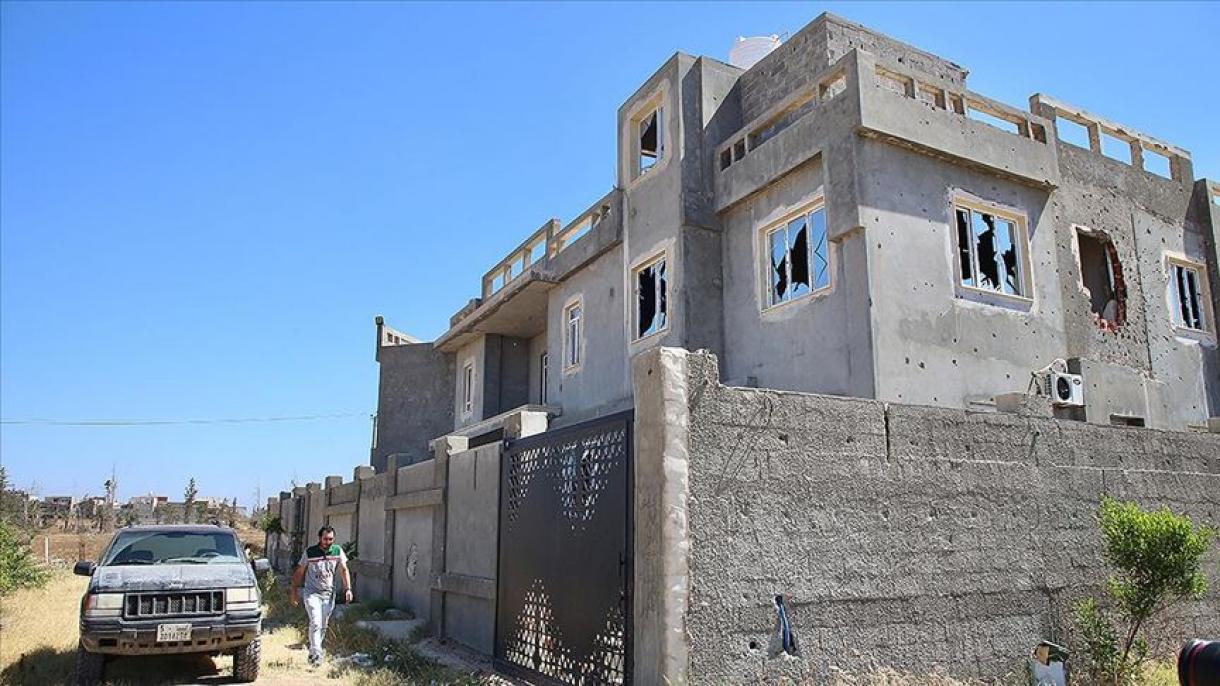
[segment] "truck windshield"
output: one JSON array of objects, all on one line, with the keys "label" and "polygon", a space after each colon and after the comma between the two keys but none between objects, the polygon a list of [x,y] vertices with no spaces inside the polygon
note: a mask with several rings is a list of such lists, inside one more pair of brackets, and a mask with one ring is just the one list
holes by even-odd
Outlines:
[{"label": "truck windshield", "polygon": [[102,566],[172,564],[202,564],[243,562],[235,536],[226,532],[134,531],[120,532],[101,563]]}]

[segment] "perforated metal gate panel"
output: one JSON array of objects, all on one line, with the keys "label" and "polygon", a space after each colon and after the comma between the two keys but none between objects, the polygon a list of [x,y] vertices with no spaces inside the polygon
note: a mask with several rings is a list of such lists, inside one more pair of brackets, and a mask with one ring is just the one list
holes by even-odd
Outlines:
[{"label": "perforated metal gate panel", "polygon": [[541,683],[582,685],[630,683],[631,627],[631,475],[632,413],[626,412],[508,443],[501,462],[499,557],[495,658],[497,669]]}]

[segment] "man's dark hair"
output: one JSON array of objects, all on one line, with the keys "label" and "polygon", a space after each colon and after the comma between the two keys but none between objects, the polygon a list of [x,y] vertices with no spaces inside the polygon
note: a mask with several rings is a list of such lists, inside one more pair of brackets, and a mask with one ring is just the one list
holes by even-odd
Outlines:
[{"label": "man's dark hair", "polygon": [[328,532],[333,534],[335,530],[330,526],[322,526],[318,532],[318,536],[321,537]]}]

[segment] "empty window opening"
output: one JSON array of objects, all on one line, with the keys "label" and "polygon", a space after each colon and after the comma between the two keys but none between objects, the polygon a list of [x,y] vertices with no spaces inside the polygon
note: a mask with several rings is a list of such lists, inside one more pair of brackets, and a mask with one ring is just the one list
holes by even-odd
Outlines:
[{"label": "empty window opening", "polygon": [[581,303],[577,302],[568,306],[565,311],[566,326],[565,331],[565,368],[577,367],[581,361],[581,345],[583,310]]},{"label": "empty window opening", "polygon": [[1145,419],[1142,417],[1116,414],[1109,414],[1110,425],[1123,426],[1145,427]]},{"label": "empty window opening", "polygon": [[505,284],[505,279],[504,272],[500,271],[492,278],[490,290],[493,293],[502,289]]},{"label": "empty window opening", "polygon": [[973,208],[958,206],[955,210],[957,229],[957,248],[961,285],[973,288],[988,290],[1016,296],[1026,296],[1022,263],[1022,235],[1017,221]]},{"label": "empty window opening", "polygon": [[1203,309],[1204,305],[1201,274],[1199,268],[1176,263],[1171,265],[1171,285],[1174,297],[1174,320],[1176,325],[1189,329],[1200,331],[1207,331],[1207,325]]},{"label": "empty window opening", "polygon": [[1144,170],[1152,174],[1158,175],[1167,178],[1172,178],[1171,166],[1169,157],[1153,150],[1145,149],[1142,152]]},{"label": "empty window opening", "polygon": [[464,367],[463,372],[463,414],[469,414],[473,411],[474,388],[474,368],[472,362],[468,362]]},{"label": "empty window opening", "polygon": [[539,402],[544,405],[548,403],[548,387],[549,365],[549,353],[543,352],[540,357],[539,387],[540,385]]},{"label": "empty window opening", "polygon": [[1081,284],[1088,294],[1090,302],[1090,309],[1100,327],[1104,330],[1114,331],[1125,323],[1126,296],[1122,270],[1114,243],[1103,234],[1077,230]]},{"label": "empty window opening", "polygon": [[878,85],[897,94],[905,96],[909,95],[911,91],[912,80],[902,75],[891,72],[878,67],[876,71],[878,79]]},{"label": "empty window opening", "polygon": [[1021,135],[1021,128],[1019,124],[1000,117],[994,114],[979,109],[973,106],[967,106],[967,116],[972,119],[1010,133]]},{"label": "empty window opening", "polygon": [[1088,129],[1085,125],[1075,121],[1058,116],[1055,123],[1059,140],[1086,149],[1091,149],[1090,139]]},{"label": "empty window opening", "polygon": [[830,280],[826,219],[824,206],[811,210],[766,231],[765,236],[768,249],[768,307],[798,298],[829,286]]},{"label": "empty window opening", "polygon": [[644,174],[658,162],[663,151],[662,108],[656,108],[637,122],[638,149],[637,166],[637,176]]},{"label": "empty window opening", "polygon": [[917,98],[921,101],[933,107],[941,109],[945,109],[945,95],[942,89],[927,85],[921,85],[917,92]]},{"label": "empty window opening", "polygon": [[822,101],[829,101],[846,90],[846,76],[840,72],[820,85],[820,96]]},{"label": "empty window opening", "polygon": [[1101,150],[1102,154],[1112,159],[1128,164],[1132,164],[1131,151],[1131,145],[1128,141],[1120,139],[1107,133],[1102,132],[1100,136],[1101,142]]},{"label": "empty window opening", "polygon": [[635,270],[636,310],[636,338],[640,339],[664,330],[667,325],[667,301],[668,281],[666,260],[663,256]]},{"label": "empty window opening", "polygon": [[721,152],[720,159],[720,169],[722,170],[728,168],[732,163],[732,152],[730,148],[727,148]]}]

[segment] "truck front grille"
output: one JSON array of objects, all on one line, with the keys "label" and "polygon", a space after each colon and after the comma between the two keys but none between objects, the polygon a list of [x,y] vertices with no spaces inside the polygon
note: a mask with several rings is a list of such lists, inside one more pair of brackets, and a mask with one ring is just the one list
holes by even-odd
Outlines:
[{"label": "truck front grille", "polygon": [[224,592],[220,590],[205,591],[127,594],[124,603],[124,616],[129,618],[214,615],[224,613]]}]

